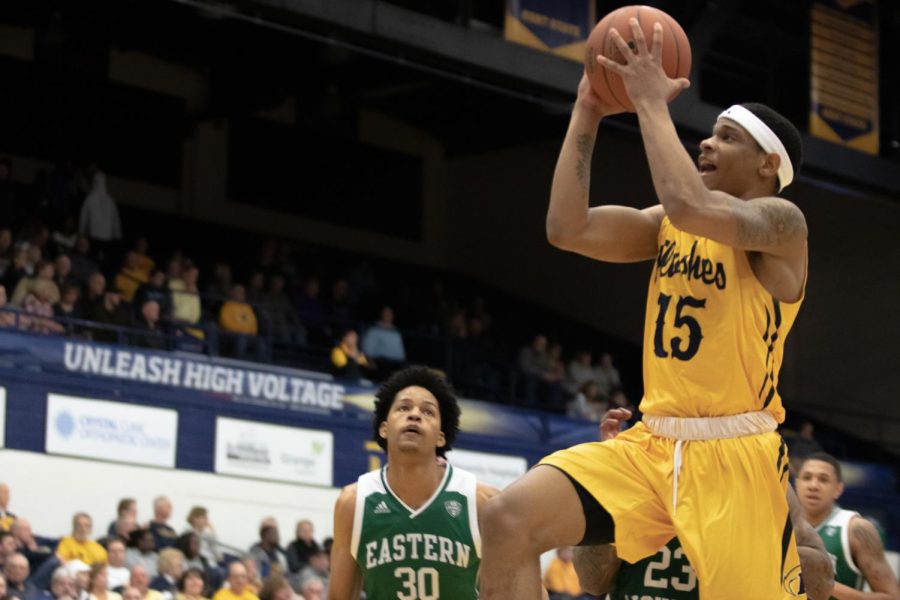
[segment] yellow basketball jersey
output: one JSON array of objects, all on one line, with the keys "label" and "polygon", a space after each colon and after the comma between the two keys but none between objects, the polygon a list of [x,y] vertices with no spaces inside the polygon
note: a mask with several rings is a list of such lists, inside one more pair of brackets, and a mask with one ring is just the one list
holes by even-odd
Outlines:
[{"label": "yellow basketball jersey", "polygon": [[648,414],[688,417],[722,416],[762,410],[770,411],[779,423],[784,420],[784,410],[777,387],[785,339],[798,313],[802,300],[790,304],[776,301],[755,277],[745,251],[678,230],[664,217],[658,236],[659,248],[648,290],[643,350],[644,396],[640,406],[641,411]]}]

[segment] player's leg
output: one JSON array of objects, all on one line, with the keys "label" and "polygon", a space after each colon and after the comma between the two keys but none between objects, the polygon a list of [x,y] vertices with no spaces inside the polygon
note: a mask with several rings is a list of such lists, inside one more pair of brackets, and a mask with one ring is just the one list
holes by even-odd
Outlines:
[{"label": "player's leg", "polygon": [[[495,600],[499,598],[514,598],[524,600],[538,600],[541,596],[541,578],[539,558],[542,553],[556,547],[579,544],[585,536],[586,520],[581,500],[573,482],[566,474],[552,466],[538,465],[489,501],[481,515],[483,554],[480,579],[480,597],[486,600]],[[608,525],[612,536],[612,522],[610,517]]]}]

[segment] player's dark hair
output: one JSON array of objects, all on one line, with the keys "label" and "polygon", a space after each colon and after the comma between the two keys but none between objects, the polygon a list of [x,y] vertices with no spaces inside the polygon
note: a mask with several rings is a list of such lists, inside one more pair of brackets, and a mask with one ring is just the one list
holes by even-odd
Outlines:
[{"label": "player's dark hair", "polygon": [[788,119],[770,107],[761,103],[747,102],[740,105],[752,113],[768,126],[779,139],[784,146],[792,165],[795,175],[799,172],[802,162],[802,140],[800,132]]},{"label": "player's dark hair", "polygon": [[459,430],[460,409],[452,387],[446,381],[442,375],[432,369],[421,366],[411,366],[398,371],[385,381],[375,395],[376,400],[373,421],[373,431],[375,440],[383,450],[387,451],[387,440],[379,435],[380,424],[386,420],[391,407],[399,392],[410,386],[418,386],[427,390],[437,399],[441,420],[441,427],[445,440],[445,446],[436,448],[437,456],[443,456],[451,448]]},{"label": "player's dark hair", "polygon": [[807,461],[814,460],[825,462],[832,466],[839,482],[843,482],[841,465],[837,459],[831,455],[823,452],[818,452],[809,455],[804,458],[800,468],[802,470],[803,466]]}]

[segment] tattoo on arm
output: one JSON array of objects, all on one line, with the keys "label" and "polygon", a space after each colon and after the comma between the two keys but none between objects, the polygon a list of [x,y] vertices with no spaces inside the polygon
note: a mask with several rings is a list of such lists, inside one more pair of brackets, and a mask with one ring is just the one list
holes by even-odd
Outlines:
[{"label": "tattoo on arm", "polygon": [[583,190],[587,192],[589,188],[591,159],[594,143],[594,137],[588,134],[579,134],[576,140],[576,144],[578,151],[578,156],[576,166],[576,174],[579,182]]},{"label": "tattoo on arm", "polygon": [[856,543],[854,558],[867,581],[875,592],[888,591],[895,594],[900,593],[897,586],[897,580],[892,570],[885,559],[883,544],[877,531],[871,523],[860,519],[855,519],[850,531]]},{"label": "tattoo on arm", "polygon": [[795,206],[779,201],[762,200],[753,210],[759,211],[755,218],[744,218],[738,220],[739,234],[741,244],[747,247],[763,247],[775,245],[783,240],[805,232],[805,221],[801,212]]}]

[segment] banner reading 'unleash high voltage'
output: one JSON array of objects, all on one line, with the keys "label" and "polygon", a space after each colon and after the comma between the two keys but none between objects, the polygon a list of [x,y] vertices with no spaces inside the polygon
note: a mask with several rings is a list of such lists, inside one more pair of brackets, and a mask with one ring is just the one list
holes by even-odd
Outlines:
[{"label": "banner reading 'unleash high voltage'", "polygon": [[507,0],[507,9],[505,21],[505,39],[562,56],[579,62],[583,60],[587,39],[596,21],[593,0]]}]

